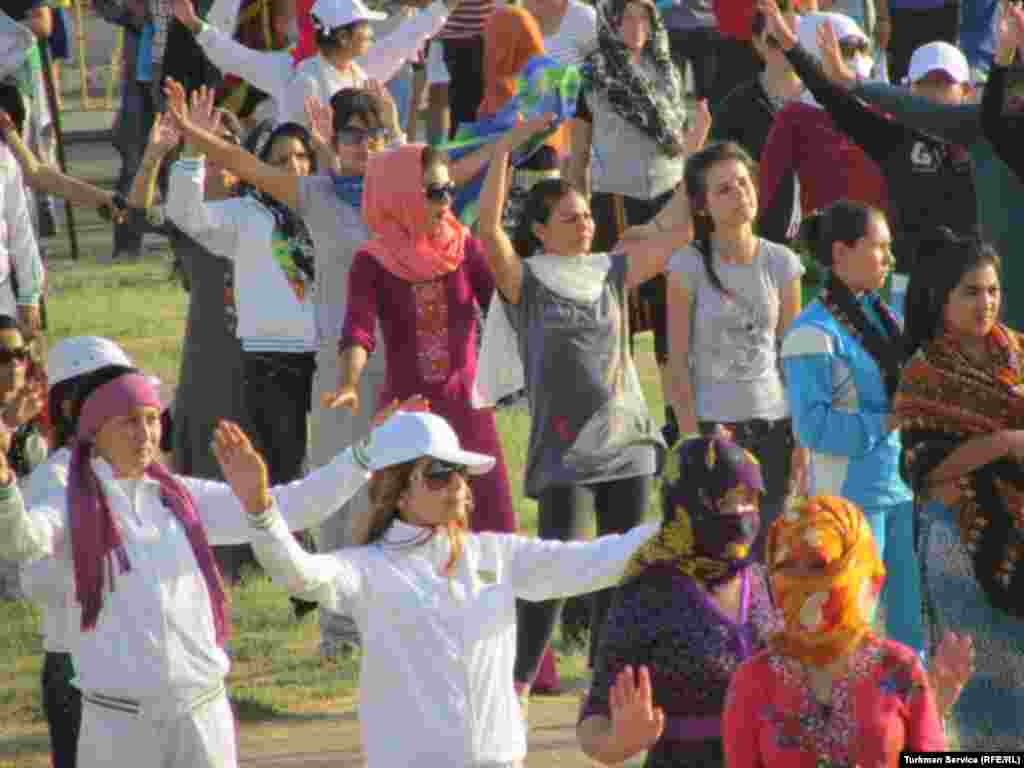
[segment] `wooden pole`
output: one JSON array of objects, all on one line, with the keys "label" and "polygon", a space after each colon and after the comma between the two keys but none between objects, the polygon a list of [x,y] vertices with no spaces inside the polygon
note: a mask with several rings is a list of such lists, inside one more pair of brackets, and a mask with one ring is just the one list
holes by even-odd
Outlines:
[{"label": "wooden pole", "polygon": [[[37,42],[40,56],[47,99],[51,114],[56,146],[58,165],[61,171],[66,174],[67,168],[62,127],[61,114],[57,105],[56,88],[52,75],[50,54],[46,40],[40,38]],[[79,249],[74,216],[73,206],[70,200],[65,200],[65,206],[68,234],[71,250],[72,259],[77,261],[79,257]]]}]

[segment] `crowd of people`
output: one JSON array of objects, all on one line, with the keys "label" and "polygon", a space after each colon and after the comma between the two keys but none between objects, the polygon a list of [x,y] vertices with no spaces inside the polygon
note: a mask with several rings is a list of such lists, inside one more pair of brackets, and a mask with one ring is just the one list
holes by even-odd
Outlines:
[{"label": "crowd of people", "polygon": [[[1024,302],[1014,299],[1014,254],[1024,201],[1024,119],[1015,67],[1024,52],[1024,8],[1008,2],[769,0],[729,4],[712,0],[561,0],[404,2],[374,10],[357,0],[94,0],[97,12],[126,30],[124,78],[116,136],[122,164],[116,192],[96,188],[54,167],[51,106],[42,69],[60,11],[39,0],[18,0],[0,16],[0,559],[18,564],[21,590],[43,610],[42,696],[55,767],[235,768],[239,749],[229,695],[231,586],[251,561],[290,593],[296,619],[318,612],[324,657],[358,656],[362,748],[370,768],[419,764],[498,768],[525,764],[530,695],[561,688],[551,638],[581,633],[564,607],[584,605],[590,669],[576,728],[580,751],[608,766],[645,754],[646,767],[898,766],[901,751],[1024,749],[1024,345]],[[190,297],[174,402],[116,341],[80,333],[43,345],[47,199],[99,207],[115,228],[113,258],[133,259],[146,231],[165,234]],[[652,415],[638,377],[636,335],[650,330],[664,413]],[[535,537],[516,520],[509,466],[523,465],[523,494],[539,508]],[[503,440],[495,413],[503,407],[529,411],[525,446]],[[645,523],[653,495],[661,520]]]}]

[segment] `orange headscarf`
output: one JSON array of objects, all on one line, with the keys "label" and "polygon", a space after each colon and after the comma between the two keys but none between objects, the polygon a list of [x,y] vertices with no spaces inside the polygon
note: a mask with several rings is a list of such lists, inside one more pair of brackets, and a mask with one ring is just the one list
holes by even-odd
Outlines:
[{"label": "orange headscarf", "polygon": [[544,38],[538,23],[528,11],[514,6],[506,6],[496,10],[485,24],[483,35],[484,47],[484,97],[479,109],[480,115],[493,115],[512,97],[517,93],[517,79],[530,59],[544,53]]},{"label": "orange headscarf", "polygon": [[[822,495],[803,501],[784,512],[770,527],[767,543],[767,558],[774,596],[784,618],[784,630],[772,639],[772,645],[779,652],[813,666],[826,666],[854,648],[870,630],[885,575],[885,569],[867,521],[856,505],[842,498]],[[809,553],[827,564],[817,575],[796,575],[779,569],[779,565],[796,557],[801,561],[809,560]]]},{"label": "orange headscarf", "polygon": [[362,208],[363,219],[374,238],[363,246],[383,267],[396,276],[412,283],[425,282],[445,275],[457,269],[463,262],[469,230],[448,210],[437,231],[430,231],[427,203],[422,181],[423,172],[422,159],[425,144],[410,144],[391,150],[371,155],[365,175]]}]

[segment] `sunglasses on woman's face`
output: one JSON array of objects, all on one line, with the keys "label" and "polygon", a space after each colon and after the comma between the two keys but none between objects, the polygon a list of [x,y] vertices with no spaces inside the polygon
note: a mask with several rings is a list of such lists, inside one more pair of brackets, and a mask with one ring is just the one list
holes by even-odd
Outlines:
[{"label": "sunglasses on woman's face", "polygon": [[422,476],[426,485],[429,490],[436,491],[443,489],[450,483],[452,476],[456,474],[463,479],[467,479],[468,471],[466,466],[455,464],[438,459],[433,459],[423,470]]},{"label": "sunglasses on woman's face", "polygon": [[424,192],[428,201],[437,202],[449,201],[453,198],[456,188],[455,183],[451,181],[444,183],[438,183],[428,184],[424,186]]},{"label": "sunglasses on woman's face", "polygon": [[27,363],[30,358],[30,353],[27,347],[22,346],[15,348],[0,347],[0,365],[7,365],[13,362],[18,363]]},{"label": "sunglasses on woman's face", "polygon": [[347,127],[337,131],[336,138],[338,143],[347,146],[359,146],[365,144],[371,144],[378,145],[385,144],[392,139],[392,133],[388,129],[380,128],[369,130],[351,127]]}]

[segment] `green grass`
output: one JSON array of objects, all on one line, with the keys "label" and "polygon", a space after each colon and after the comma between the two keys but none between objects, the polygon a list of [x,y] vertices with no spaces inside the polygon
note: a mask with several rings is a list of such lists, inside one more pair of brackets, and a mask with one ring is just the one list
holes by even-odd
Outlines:
[{"label": "green grass", "polygon": [[[319,628],[314,615],[299,623],[292,619],[286,593],[259,574],[249,574],[232,590],[234,634],[229,647],[233,662],[228,687],[241,724],[327,717],[350,711],[357,682],[358,661],[322,662],[318,652]],[[48,313],[50,343],[68,335],[93,334],[117,339],[140,367],[162,378],[168,393],[177,381],[188,297],[178,282],[169,280],[169,261],[158,255],[133,264],[98,264],[88,256],[76,263],[61,260],[50,264]],[[26,603],[2,602],[0,610],[0,728],[0,767],[32,768],[47,765],[47,738],[39,701],[39,680],[42,650],[38,632],[38,612]],[[522,531],[536,531],[536,504],[522,496],[522,474],[529,427],[525,409],[508,409],[497,415],[513,491],[513,502]],[[638,368],[652,414],[660,418],[663,403],[649,338],[641,338],[638,349]],[[573,688],[586,680],[586,664],[583,655],[559,653],[562,684]],[[556,635],[553,647],[562,651],[560,638]]]}]

